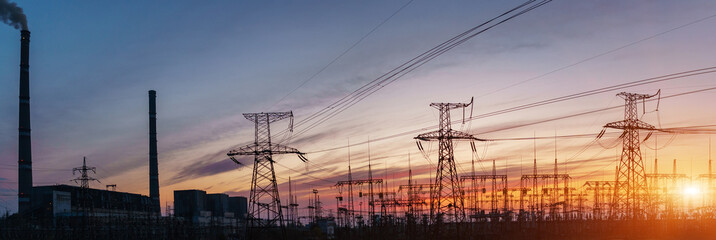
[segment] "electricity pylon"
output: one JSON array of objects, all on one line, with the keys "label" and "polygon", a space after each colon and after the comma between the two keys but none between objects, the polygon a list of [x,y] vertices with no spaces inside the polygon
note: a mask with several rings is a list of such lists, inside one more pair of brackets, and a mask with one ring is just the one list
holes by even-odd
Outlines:
[{"label": "electricity pylon", "polygon": [[653,126],[640,120],[637,105],[639,100],[644,101],[659,94],[659,92],[653,95],[621,92],[616,95],[625,98],[625,103],[624,120],[605,124],[605,128],[623,129],[622,140],[623,138],[623,145],[620,162],[617,168],[616,179],[612,201],[611,217],[616,218],[639,219],[644,218],[646,214],[645,210],[649,203],[648,191],[643,159],[641,154],[639,132],[641,130],[647,130],[651,131],[658,130]]},{"label": "electricity pylon", "polygon": [[91,201],[91,197],[88,193],[88,189],[90,188],[90,182],[93,181],[101,182],[97,179],[89,176],[89,172],[96,174],[96,167],[88,167],[86,164],[86,157],[83,157],[83,165],[80,167],[73,168],[73,175],[79,172],[81,176],[72,180],[80,185],[81,189],[80,194],[78,199],[82,212],[83,220],[83,224],[86,219],[83,217],[88,215],[88,211],[91,211],[92,207]]},{"label": "electricity pylon", "polygon": [[[457,172],[454,157],[453,140],[472,140],[485,141],[470,134],[454,130],[451,127],[450,110],[459,108],[463,108],[463,119],[464,117],[464,109],[473,103],[472,99],[470,103],[431,103],[430,106],[440,110],[439,128],[438,130],[418,135],[415,139],[425,141],[439,141],[438,161],[435,178],[430,192],[430,217],[432,222],[438,225],[444,221],[459,223],[465,221],[464,200],[464,192],[462,189],[460,179]],[[418,142],[418,147],[422,149],[420,142]]]},{"label": "electricity pylon", "polygon": [[95,178],[89,177],[88,172],[92,172],[96,174],[96,167],[88,167],[86,164],[86,157],[83,157],[83,165],[80,167],[73,168],[73,175],[78,172],[82,175],[81,176],[72,180],[79,184],[81,188],[86,189],[90,187],[90,181],[94,181],[101,182]]},{"label": "electricity pylon", "polygon": [[[248,120],[254,122],[255,126],[255,143],[241,147],[239,149],[230,151],[227,155],[237,164],[241,164],[235,157],[245,155],[254,155],[254,163],[248,213],[248,233],[250,239],[255,239],[262,238],[261,232],[271,228],[279,227],[284,239],[285,237],[285,229],[284,222],[274,168],[274,161],[271,155],[278,154],[297,154],[302,161],[307,161],[303,153],[296,149],[271,142],[270,125],[272,123],[286,118],[290,118],[289,128],[292,132],[293,126],[293,116],[292,112],[273,112],[265,113],[244,113],[243,116]],[[262,215],[267,217],[261,220]]]}]

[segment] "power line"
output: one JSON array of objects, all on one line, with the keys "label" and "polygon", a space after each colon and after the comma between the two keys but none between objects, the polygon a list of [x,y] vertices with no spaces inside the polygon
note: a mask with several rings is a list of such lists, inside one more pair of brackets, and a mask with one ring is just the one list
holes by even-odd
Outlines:
[{"label": "power line", "polygon": [[[639,80],[610,86],[582,92],[559,97],[522,105],[479,115],[467,119],[470,120],[479,119],[503,114],[550,104],[588,96],[620,89],[666,81],[716,72],[716,67],[709,67],[692,70]],[[618,108],[622,106],[616,106],[577,114],[575,115],[569,115],[557,118],[549,119],[531,123],[504,128],[480,133],[479,134],[489,133],[548,122],[578,116],[604,111]],[[372,140],[377,141],[418,133],[422,131],[422,129],[400,133]],[[323,152],[345,148],[349,146],[344,146],[316,151],[309,153],[314,153]],[[367,142],[362,142],[351,145],[357,145],[364,144]],[[311,164],[322,169],[319,165]],[[714,88],[706,88],[707,91]]]},{"label": "power line", "polygon": [[543,139],[566,138],[579,138],[590,137],[594,137],[598,134],[592,133],[588,133],[584,134],[580,134],[560,135],[545,136],[535,137],[525,137],[503,138],[498,138],[492,139],[488,138],[484,140],[491,141],[514,141],[531,140],[535,140],[535,139],[539,140]]},{"label": "power line", "polygon": [[332,60],[318,71],[308,78],[299,84],[299,85],[284,96],[275,103],[268,108],[272,108],[279,103],[309,82],[333,64],[339,59],[356,47],[359,44],[370,35],[386,23],[406,7],[411,4],[415,0],[410,0],[403,5],[389,16],[389,17],[385,19],[364,35],[357,41],[352,45]]},{"label": "power line", "polygon": [[530,108],[574,99],[598,94],[626,88],[638,86],[660,82],[674,80],[682,78],[706,74],[712,73],[716,72],[716,65],[715,67],[711,67],[670,74],[624,83],[601,88],[568,95],[559,97],[536,102],[496,111],[475,116],[467,119],[470,120],[479,119],[483,118]]},{"label": "power line", "polygon": [[[581,61],[576,63],[542,75],[536,77],[522,82],[523,83],[535,79],[540,78],[547,75],[590,60],[622,49],[659,36],[686,26],[694,24],[716,16],[716,15],[712,15],[677,27],[666,31],[640,40],[623,46],[621,47]],[[377,84],[377,89],[372,86],[365,91],[361,91],[358,99],[351,102],[349,101],[347,107],[345,107],[332,113],[311,125],[297,134],[299,135],[308,131],[320,124],[326,121],[336,115],[342,112],[346,109],[352,106],[374,92],[395,80],[390,80],[387,84],[383,85]],[[507,109],[502,112],[494,112],[490,114],[496,115],[515,111],[528,108],[539,106],[556,102],[560,102],[566,100],[578,97],[584,97],[577,95],[570,95],[563,97],[565,99],[559,99],[561,98],[546,100],[541,102],[533,103],[535,105],[527,105],[519,106],[515,108],[511,109]],[[671,80],[687,76],[678,76],[673,78],[663,79],[656,79],[656,78],[637,81],[637,82],[630,85],[628,84],[613,86],[618,88],[631,87],[646,84],[662,81]],[[598,89],[593,92],[586,92],[581,94],[587,94],[583,96],[587,96],[611,90],[604,88],[602,89]],[[384,139],[411,134],[413,134],[420,131],[412,131],[408,133],[403,133],[390,136],[383,138]],[[312,120],[316,114],[307,117],[306,121]],[[485,115],[483,116],[477,116],[470,119],[480,118],[489,116],[491,115]],[[370,91],[369,93],[363,97],[359,97],[367,91]],[[334,109],[333,104],[328,107],[324,109]],[[328,150],[340,149],[345,147],[340,147],[338,148],[333,148]],[[697,73],[693,75],[705,74],[705,73]],[[345,97],[337,102],[340,103],[340,102],[347,97]],[[429,58],[428,57],[428,61],[434,58],[435,57]],[[698,69],[700,70],[689,71],[692,72],[698,71],[703,69]],[[418,67],[422,65],[425,63],[420,63]],[[689,73],[689,72],[678,73],[680,74]],[[304,122],[301,122],[296,125],[300,125]],[[446,51],[453,47],[443,50]],[[398,76],[398,78],[404,75],[404,74]],[[325,150],[317,151],[318,152],[322,152]],[[523,4],[517,8],[524,6]],[[714,72],[712,71],[706,72],[707,73]],[[653,79],[655,81],[648,82]],[[320,114],[322,110],[317,113]],[[402,67],[406,64],[399,66]],[[671,75],[661,76],[664,77]],[[383,140],[381,139],[374,139],[377,140]],[[461,37],[462,33],[461,35],[456,37]],[[691,77],[692,75],[686,75]],[[375,90],[371,91],[373,88]],[[526,4],[530,2],[524,3]],[[489,22],[493,20],[487,21]],[[477,26],[479,27],[483,25]],[[450,39],[452,40],[456,38]],[[409,72],[413,70],[409,70]],[[382,77],[386,75],[380,76]],[[488,95],[492,93],[488,93]]]},{"label": "power line", "polygon": [[[71,171],[71,169],[48,169],[38,168],[34,168],[33,171]],[[0,167],[0,169],[7,170],[16,170],[18,169],[17,166],[12,168],[6,167]]]},{"label": "power line", "polygon": [[[476,133],[479,134],[483,134],[497,132],[522,127],[544,123],[569,118],[591,114],[620,108],[624,106],[612,106],[614,107],[609,107],[597,109],[579,113],[565,115],[558,117],[541,120],[533,122],[510,126],[502,128],[486,131]],[[373,138],[372,141],[380,141],[413,134],[417,132],[420,132],[427,128],[421,128],[423,129],[412,130],[378,138]],[[661,99],[666,99],[685,95],[698,93],[707,91],[716,90],[716,87],[712,87],[710,88],[705,88],[692,91],[684,92],[667,96],[661,97]],[[364,142],[352,143],[354,144],[313,151],[306,153],[311,154],[332,151],[354,146],[358,145],[365,144]],[[651,99],[645,101],[656,101]]]},{"label": "power line", "polygon": [[627,44],[616,48],[581,60],[561,67],[543,74],[515,83],[509,85],[493,91],[489,92],[477,98],[485,97],[498,92],[520,85],[533,80],[539,79],[551,74],[561,71],[594,59],[604,56],[641,43],[666,34],[685,27],[716,17],[716,14],[714,14],[689,22],[667,30]]},{"label": "power line", "polygon": [[[411,72],[426,63],[470,39],[482,33],[514,18],[537,8],[551,1],[552,0],[544,0],[540,1],[535,4],[536,0],[529,0],[503,13],[456,36],[421,54],[408,61],[361,87],[321,110],[296,123],[296,128],[308,123],[308,126],[297,133],[294,136],[300,135],[314,128],[337,115],[356,104],[385,86],[397,80],[406,74]],[[281,134],[288,130],[284,130]]]},{"label": "power line", "polygon": [[[513,112],[541,106],[570,100],[625,88],[678,79],[712,73],[716,72],[716,66],[713,67],[703,68],[649,78],[614,85],[577,93],[549,99],[490,112],[474,116],[467,119],[470,120],[480,119]],[[480,134],[489,133],[506,130],[518,127],[527,126],[561,119],[571,117],[584,115],[619,108],[623,106],[614,106],[576,114],[568,115],[556,118],[520,125],[479,133]],[[373,141],[379,141],[413,134],[421,132],[425,130],[437,127],[437,124],[430,127],[412,130],[378,138],[373,139]],[[309,152],[309,154],[314,153],[326,152],[364,144],[365,141],[348,145]],[[683,94],[688,94],[712,90],[713,88],[704,88],[695,92],[687,92]],[[673,95],[669,97],[675,97]]]},{"label": "power line", "polygon": [[[613,106],[615,107],[610,107],[593,110],[579,113],[562,116],[561,117],[551,118],[534,122],[523,124],[492,130],[479,133],[477,134],[482,134],[495,132],[517,128],[527,126],[539,124],[573,117],[586,115],[599,112],[615,109],[621,108],[624,106]],[[716,87],[709,88],[705,88],[692,91],[685,92],[661,97],[661,99],[665,99],[675,97],[691,94],[714,90],[716,90]],[[647,99],[646,102],[657,101],[654,99]]]},{"label": "power line", "polygon": [[382,88],[399,79],[406,74],[416,69],[453,48],[482,33],[514,18],[530,11],[551,1],[549,0],[544,0],[534,4],[535,0],[531,0],[526,2],[499,15],[450,39],[408,61],[388,72],[384,74],[319,111],[298,122],[296,126],[301,126],[307,123],[309,125],[295,135],[300,135],[312,129],[339,114]]},{"label": "power line", "polygon": [[[300,122],[296,125],[300,125],[304,123],[310,123],[308,127],[297,134],[298,135],[302,134],[317,126],[355,104],[371,94],[376,91],[388,84],[392,83],[394,80],[386,81],[384,80],[375,84],[369,86],[367,85],[357,90],[345,97],[338,101],[337,103],[342,103],[339,105],[335,105],[336,103],[330,105],[317,113],[315,113],[303,121]],[[420,66],[425,63],[420,63],[416,65],[412,65],[405,67],[405,64],[400,66],[405,68],[401,69],[395,69],[406,71],[403,74],[399,73],[388,76],[389,77],[398,76],[398,78],[406,73],[411,71],[416,68],[409,69],[409,67],[414,66]],[[424,58],[428,61],[442,53],[437,52],[430,54]],[[501,114],[514,111],[520,110],[522,109],[506,109],[505,112],[497,113],[493,114]],[[545,100],[549,102],[542,102],[534,103],[538,106],[553,103],[547,100]],[[317,118],[316,116],[326,115],[324,114],[329,114],[321,118],[320,118],[312,123],[310,121]],[[621,86],[622,87],[630,87],[637,86],[642,84],[637,84],[639,85]],[[407,134],[397,134],[392,137],[402,136]],[[558,99],[551,99],[557,102],[565,101]],[[521,107],[530,108],[535,106],[523,106]],[[588,93],[588,95],[598,94],[599,92],[595,93]],[[339,149],[344,147],[329,149],[332,150]],[[442,52],[452,49],[451,48],[447,48]],[[379,78],[370,83],[372,83],[382,78]],[[312,152],[313,153],[321,152],[325,150],[320,151]],[[536,7],[529,9],[530,10],[536,8]],[[543,5],[545,3],[548,1],[544,1]],[[346,102],[342,100],[347,99]],[[533,2],[532,0],[527,3]],[[686,76],[676,77],[679,78]],[[663,79],[658,81],[664,81]],[[570,97],[569,95],[564,97]],[[487,117],[486,115],[481,117]],[[572,117],[571,115],[566,117]],[[700,74],[705,74],[703,73],[697,73]],[[604,91],[609,91],[607,90],[601,90]],[[394,71],[388,72],[390,73]],[[382,77],[387,75],[383,75]],[[363,88],[367,86],[367,88]],[[642,83],[647,84],[649,83]]]},{"label": "power line", "polygon": [[[553,121],[600,112],[620,108],[623,106],[615,106],[613,107],[609,107],[573,114],[563,116],[519,125],[483,132],[477,133],[478,135],[517,128],[532,125]],[[703,92],[712,90],[716,90],[716,86],[715,87],[707,88],[690,91],[661,97],[661,99],[666,99],[691,94]],[[492,141],[528,140],[537,139],[550,139],[556,137],[554,136],[547,136],[543,137],[528,137],[512,138],[492,139]],[[373,141],[383,140],[410,134],[415,131],[422,131],[422,129],[418,130],[414,130],[376,139],[370,139]],[[321,150],[307,153],[307,154],[331,151],[334,150],[350,147],[357,145],[365,144],[365,142],[359,142],[348,146],[344,146]],[[570,138],[579,137],[594,136],[594,134],[575,134],[571,135],[566,135],[556,136],[559,138]],[[690,126],[685,128],[696,128],[709,127],[713,125],[706,125],[702,126]],[[324,169],[324,168],[314,164],[314,166]],[[575,155],[569,159],[574,159],[577,155]],[[653,99],[649,99],[648,101],[656,101]],[[581,154],[586,149],[580,151]],[[320,179],[316,177],[310,176],[313,178]],[[326,181],[325,179],[321,179]]]},{"label": "power line", "polygon": [[[567,115],[559,117],[519,125],[478,133],[476,134],[483,134],[512,129],[532,125],[553,121],[574,117],[586,115],[623,107],[621,106],[614,106],[580,113]],[[666,99],[674,97],[714,90],[716,90],[716,86],[711,88],[706,88],[661,97],[661,99]],[[383,140],[405,135],[412,134],[413,131],[423,131],[422,130],[415,130],[392,135],[390,136],[371,140],[374,141]],[[527,140],[538,139],[535,137],[522,137],[524,138],[500,139],[495,139],[495,141],[512,140]],[[330,151],[350,147],[348,146],[341,146],[343,147],[338,147],[311,152],[306,154]],[[570,135],[556,136],[559,137],[584,137],[591,134],[576,134],[574,135]],[[689,128],[707,127],[711,125],[706,125],[704,126],[693,126]],[[539,137],[546,139],[556,137],[554,136],[550,136],[548,137]],[[349,146],[364,144],[366,143],[357,143],[356,144],[352,144]],[[577,155],[575,155],[569,159],[574,159]],[[653,99],[649,99],[648,101],[656,101]],[[319,179],[313,176],[310,177]],[[323,168],[319,166],[319,168],[325,169]],[[321,179],[326,181],[325,179]]]}]

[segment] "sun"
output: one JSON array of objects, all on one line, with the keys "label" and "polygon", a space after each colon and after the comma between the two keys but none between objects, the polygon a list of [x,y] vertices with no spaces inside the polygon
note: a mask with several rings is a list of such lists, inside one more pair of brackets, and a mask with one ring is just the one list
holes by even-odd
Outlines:
[{"label": "sun", "polygon": [[700,189],[698,187],[694,186],[689,186],[685,188],[683,194],[687,196],[694,196],[700,194]]}]

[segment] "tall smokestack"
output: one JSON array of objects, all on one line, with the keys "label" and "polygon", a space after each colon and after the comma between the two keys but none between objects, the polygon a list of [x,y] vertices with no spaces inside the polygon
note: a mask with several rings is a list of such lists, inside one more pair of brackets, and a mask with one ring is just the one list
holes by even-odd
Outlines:
[{"label": "tall smokestack", "polygon": [[149,168],[150,190],[150,197],[152,202],[153,210],[159,214],[161,210],[160,206],[159,193],[158,168],[157,139],[156,122],[156,91],[152,90],[148,91],[149,97],[149,122],[150,128],[149,132],[150,136],[149,145]]},{"label": "tall smokestack", "polygon": [[30,32],[26,30],[21,30],[21,50],[20,73],[19,104],[19,118],[18,167],[18,213],[25,213],[31,208],[32,178],[32,166],[31,143],[30,112],[29,77],[29,54]]}]

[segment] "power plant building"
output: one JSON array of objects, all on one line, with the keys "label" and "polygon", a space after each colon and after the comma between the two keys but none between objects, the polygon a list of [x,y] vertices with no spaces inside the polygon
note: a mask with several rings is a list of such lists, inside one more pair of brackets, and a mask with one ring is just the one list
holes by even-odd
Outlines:
[{"label": "power plant building", "polygon": [[176,190],[174,193],[174,216],[183,218],[190,221],[197,223],[207,222],[213,219],[221,218],[226,219],[244,219],[247,212],[247,199],[244,197],[230,197],[226,194],[206,194],[206,192],[201,190]]},{"label": "power plant building", "polygon": [[55,185],[51,186],[39,186],[33,187],[32,213],[36,216],[49,217],[95,216],[97,217],[114,216],[148,216],[157,214],[153,211],[152,200],[147,196],[137,194],[122,192],[104,190],[65,185]]}]

